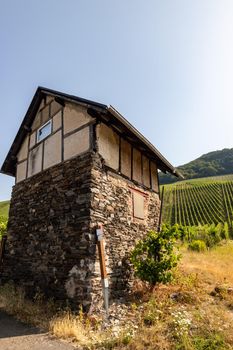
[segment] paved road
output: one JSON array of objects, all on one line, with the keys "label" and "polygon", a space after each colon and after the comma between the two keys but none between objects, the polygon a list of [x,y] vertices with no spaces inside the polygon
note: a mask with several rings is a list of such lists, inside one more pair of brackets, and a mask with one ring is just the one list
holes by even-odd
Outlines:
[{"label": "paved road", "polygon": [[53,339],[47,334],[40,332],[38,329],[30,327],[20,322],[16,321],[13,317],[8,315],[0,309],[0,350],[74,350],[74,347],[69,344]]}]

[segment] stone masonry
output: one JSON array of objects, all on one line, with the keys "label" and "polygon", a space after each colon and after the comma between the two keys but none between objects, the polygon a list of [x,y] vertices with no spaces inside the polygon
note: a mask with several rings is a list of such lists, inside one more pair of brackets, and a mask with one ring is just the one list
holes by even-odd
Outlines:
[{"label": "stone masonry", "polygon": [[[12,195],[8,236],[3,265],[1,269],[1,282],[12,280],[17,284],[24,287],[30,296],[39,291],[43,292],[47,297],[53,297],[58,300],[67,300],[76,305],[82,304],[86,308],[95,307],[102,299],[100,272],[95,233],[96,225],[100,223],[104,225],[105,246],[107,266],[110,284],[110,292],[111,298],[123,296],[129,290],[132,280],[132,273],[129,267],[129,253],[137,240],[143,237],[149,229],[157,229],[160,204],[159,196],[156,192],[144,188],[106,168],[100,155],[94,152],[88,152],[52,167],[26,180],[15,185]],[[138,219],[133,217],[132,194],[136,190],[143,194],[145,201],[145,219]]]}]

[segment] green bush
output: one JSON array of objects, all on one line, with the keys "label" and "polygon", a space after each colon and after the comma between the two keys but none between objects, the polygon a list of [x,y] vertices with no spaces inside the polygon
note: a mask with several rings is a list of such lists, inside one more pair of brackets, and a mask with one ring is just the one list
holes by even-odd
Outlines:
[{"label": "green bush", "polygon": [[209,335],[205,337],[197,336],[193,338],[193,343],[194,349],[201,350],[225,350],[230,349],[230,346],[227,345],[225,341],[223,336],[219,334],[209,334]]},{"label": "green bush", "polygon": [[208,225],[188,226],[184,226],[177,224],[172,226],[164,225],[163,227],[170,231],[170,234],[181,241],[182,243],[186,242],[190,243],[193,241],[199,240],[204,241],[208,248],[212,248],[222,240],[229,239],[229,228],[227,223],[224,224],[220,223],[216,225],[214,224]]},{"label": "green bush", "polygon": [[207,249],[205,242],[201,240],[195,240],[190,243],[189,242],[188,249],[189,249],[193,251],[202,252],[206,251]]},{"label": "green bush", "polygon": [[0,221],[0,238],[1,240],[2,236],[6,234],[7,232],[7,222],[5,221]]},{"label": "green bush", "polygon": [[172,269],[177,265],[180,256],[174,253],[175,233],[170,231],[167,227],[163,227],[161,231],[159,232],[150,231],[144,239],[139,241],[136,245],[131,254],[131,261],[133,265],[135,270],[135,274],[142,280],[149,282],[151,285],[155,285],[157,283],[165,283],[170,281],[173,277],[172,273]]},{"label": "green bush", "polygon": [[227,222],[225,222],[224,225],[223,230],[221,235],[222,239],[227,239],[225,240],[229,239],[229,227]]}]

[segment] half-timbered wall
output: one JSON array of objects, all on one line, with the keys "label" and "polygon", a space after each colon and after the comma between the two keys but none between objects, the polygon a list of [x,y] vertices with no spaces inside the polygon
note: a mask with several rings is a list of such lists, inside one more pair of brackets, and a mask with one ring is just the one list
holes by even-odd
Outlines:
[{"label": "half-timbered wall", "polygon": [[105,165],[139,184],[151,189],[158,193],[158,176],[157,167],[155,162],[149,160],[149,158],[125,139],[119,135],[110,127],[102,123],[97,126],[97,135],[98,151],[105,161]]},{"label": "half-timbered wall", "polygon": [[[31,131],[25,139],[17,156],[17,170],[16,181],[17,183],[53,166],[90,150],[93,143],[91,129],[96,120],[87,113],[86,107],[67,102],[64,107],[51,97],[47,97],[47,100],[42,101],[38,112],[32,124]],[[103,158],[106,166],[121,174],[131,180],[158,193],[158,175],[156,163],[152,161],[138,149],[111,128],[103,123],[97,125],[96,132],[98,151]],[[40,140],[40,134],[46,124],[49,130],[45,137]]]},{"label": "half-timbered wall", "polygon": [[[53,166],[83,153],[90,149],[90,126],[94,120],[91,116],[88,115],[85,107],[80,106],[70,103],[66,103],[65,108],[51,97],[47,97],[47,100],[42,100],[40,107],[31,127],[31,131],[25,139],[17,156],[17,169],[16,182],[19,182]],[[48,135],[40,140],[39,134],[45,125],[49,128]]]}]

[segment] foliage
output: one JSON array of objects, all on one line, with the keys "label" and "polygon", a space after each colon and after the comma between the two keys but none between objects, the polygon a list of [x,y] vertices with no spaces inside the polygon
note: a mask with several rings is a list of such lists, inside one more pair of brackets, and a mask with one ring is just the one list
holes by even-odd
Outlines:
[{"label": "foliage", "polygon": [[177,264],[180,256],[174,253],[175,233],[171,232],[167,227],[163,227],[163,229],[159,232],[150,231],[144,239],[139,241],[136,245],[131,254],[131,261],[134,267],[136,275],[141,279],[148,282],[152,285],[154,285],[157,283],[165,283],[170,281],[173,277],[172,270]]},{"label": "foliage", "polygon": [[3,201],[1,202],[0,203],[0,219],[1,217],[0,221],[3,220],[5,221],[6,219],[7,221],[9,209],[9,201]]},{"label": "foliage", "polygon": [[[224,149],[220,151],[216,151],[208,153],[184,165],[177,167],[177,168],[183,175],[187,179],[199,178],[229,174],[233,174],[233,148],[229,149]],[[160,181],[160,184],[166,184],[170,183],[177,182],[179,179],[169,174],[160,173],[159,177]]]},{"label": "foliage", "polygon": [[[229,236],[229,228],[226,222],[223,226],[220,222],[218,225],[213,224],[211,225],[186,226],[181,226],[183,225],[176,224],[172,226],[165,224],[162,227],[168,231],[171,235],[178,239],[183,243],[187,242],[190,249],[198,251],[198,245],[200,246],[200,250],[204,251],[206,247],[211,248],[221,242],[221,240],[226,240]],[[199,241],[198,243],[194,243],[195,241]]]},{"label": "foliage", "polygon": [[206,251],[207,249],[205,242],[201,240],[195,240],[190,243],[189,242],[188,248],[193,251],[202,252]]},{"label": "foliage", "polygon": [[0,240],[1,238],[1,237],[7,233],[7,223],[6,219],[5,221],[1,221],[0,219]]},{"label": "foliage", "polygon": [[194,349],[201,350],[208,350],[206,349],[213,350],[223,350],[230,349],[230,348],[226,343],[224,340],[223,336],[219,334],[209,334],[207,337],[199,336],[194,337],[193,341]]}]

